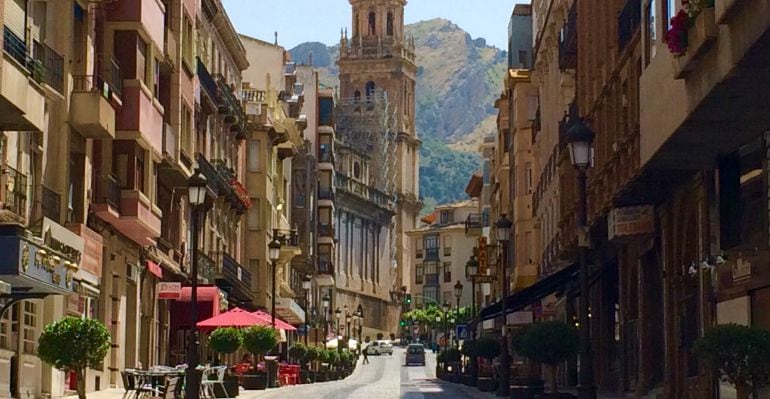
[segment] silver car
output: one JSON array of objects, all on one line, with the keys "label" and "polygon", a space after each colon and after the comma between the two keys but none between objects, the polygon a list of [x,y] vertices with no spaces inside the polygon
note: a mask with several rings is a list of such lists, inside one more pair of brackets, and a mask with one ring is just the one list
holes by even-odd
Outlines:
[{"label": "silver car", "polygon": [[409,344],[406,350],[406,354],[405,363],[407,366],[411,364],[418,364],[423,366],[426,364],[425,357],[425,348],[423,344],[418,343],[416,344]]},{"label": "silver car", "polygon": [[366,350],[368,355],[382,355],[386,354],[391,355],[393,354],[393,348],[391,343],[387,340],[379,340],[373,342],[368,346]]}]

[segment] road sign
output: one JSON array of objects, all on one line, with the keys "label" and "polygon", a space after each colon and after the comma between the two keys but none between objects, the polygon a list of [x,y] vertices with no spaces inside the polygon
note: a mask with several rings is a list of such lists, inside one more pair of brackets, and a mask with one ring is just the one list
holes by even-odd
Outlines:
[{"label": "road sign", "polygon": [[462,340],[466,340],[470,338],[469,331],[466,324],[461,324],[456,326],[456,335],[457,339]]},{"label": "road sign", "polygon": [[446,346],[447,344],[447,338],[445,337],[441,337],[439,341],[440,346]]}]

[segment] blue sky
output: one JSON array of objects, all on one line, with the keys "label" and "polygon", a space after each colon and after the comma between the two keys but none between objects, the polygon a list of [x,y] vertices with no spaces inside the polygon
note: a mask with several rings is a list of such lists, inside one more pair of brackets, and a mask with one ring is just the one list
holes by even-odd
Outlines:
[{"label": "blue sky", "polygon": [[[345,27],[350,31],[350,6],[348,0],[222,0],[230,18],[239,32],[253,37],[273,42],[275,31],[278,31],[278,43],[288,49],[307,41],[317,41],[329,44],[336,44],[339,39],[340,28]],[[405,18],[408,23],[440,17],[451,20],[469,33],[473,38],[484,37],[490,45],[503,49],[507,47],[507,26],[514,4],[526,2],[521,0],[408,0]]]}]

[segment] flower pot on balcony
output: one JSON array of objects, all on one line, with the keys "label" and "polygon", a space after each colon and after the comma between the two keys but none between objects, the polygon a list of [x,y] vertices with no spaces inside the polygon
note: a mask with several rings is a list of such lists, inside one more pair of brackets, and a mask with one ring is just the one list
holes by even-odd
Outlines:
[{"label": "flower pot on balcony", "polygon": [[711,47],[717,38],[718,32],[718,27],[716,23],[714,8],[704,8],[695,18],[687,33],[687,47],[686,51],[683,55],[674,58],[674,74],[676,79],[686,78],[689,73],[696,68],[704,55]]}]

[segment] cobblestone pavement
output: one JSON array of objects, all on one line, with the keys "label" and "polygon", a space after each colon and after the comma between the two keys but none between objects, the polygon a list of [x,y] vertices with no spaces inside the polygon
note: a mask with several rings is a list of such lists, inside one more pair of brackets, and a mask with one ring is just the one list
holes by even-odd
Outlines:
[{"label": "cobblestone pavement", "polygon": [[241,393],[239,399],[344,399],[460,399],[492,398],[493,395],[482,393],[475,389],[461,385],[440,381],[435,378],[435,354],[427,353],[426,366],[404,366],[404,351],[397,347],[392,356],[370,356],[368,365],[359,364],[354,373],[345,380],[330,382],[279,388],[265,391],[246,391]]}]

